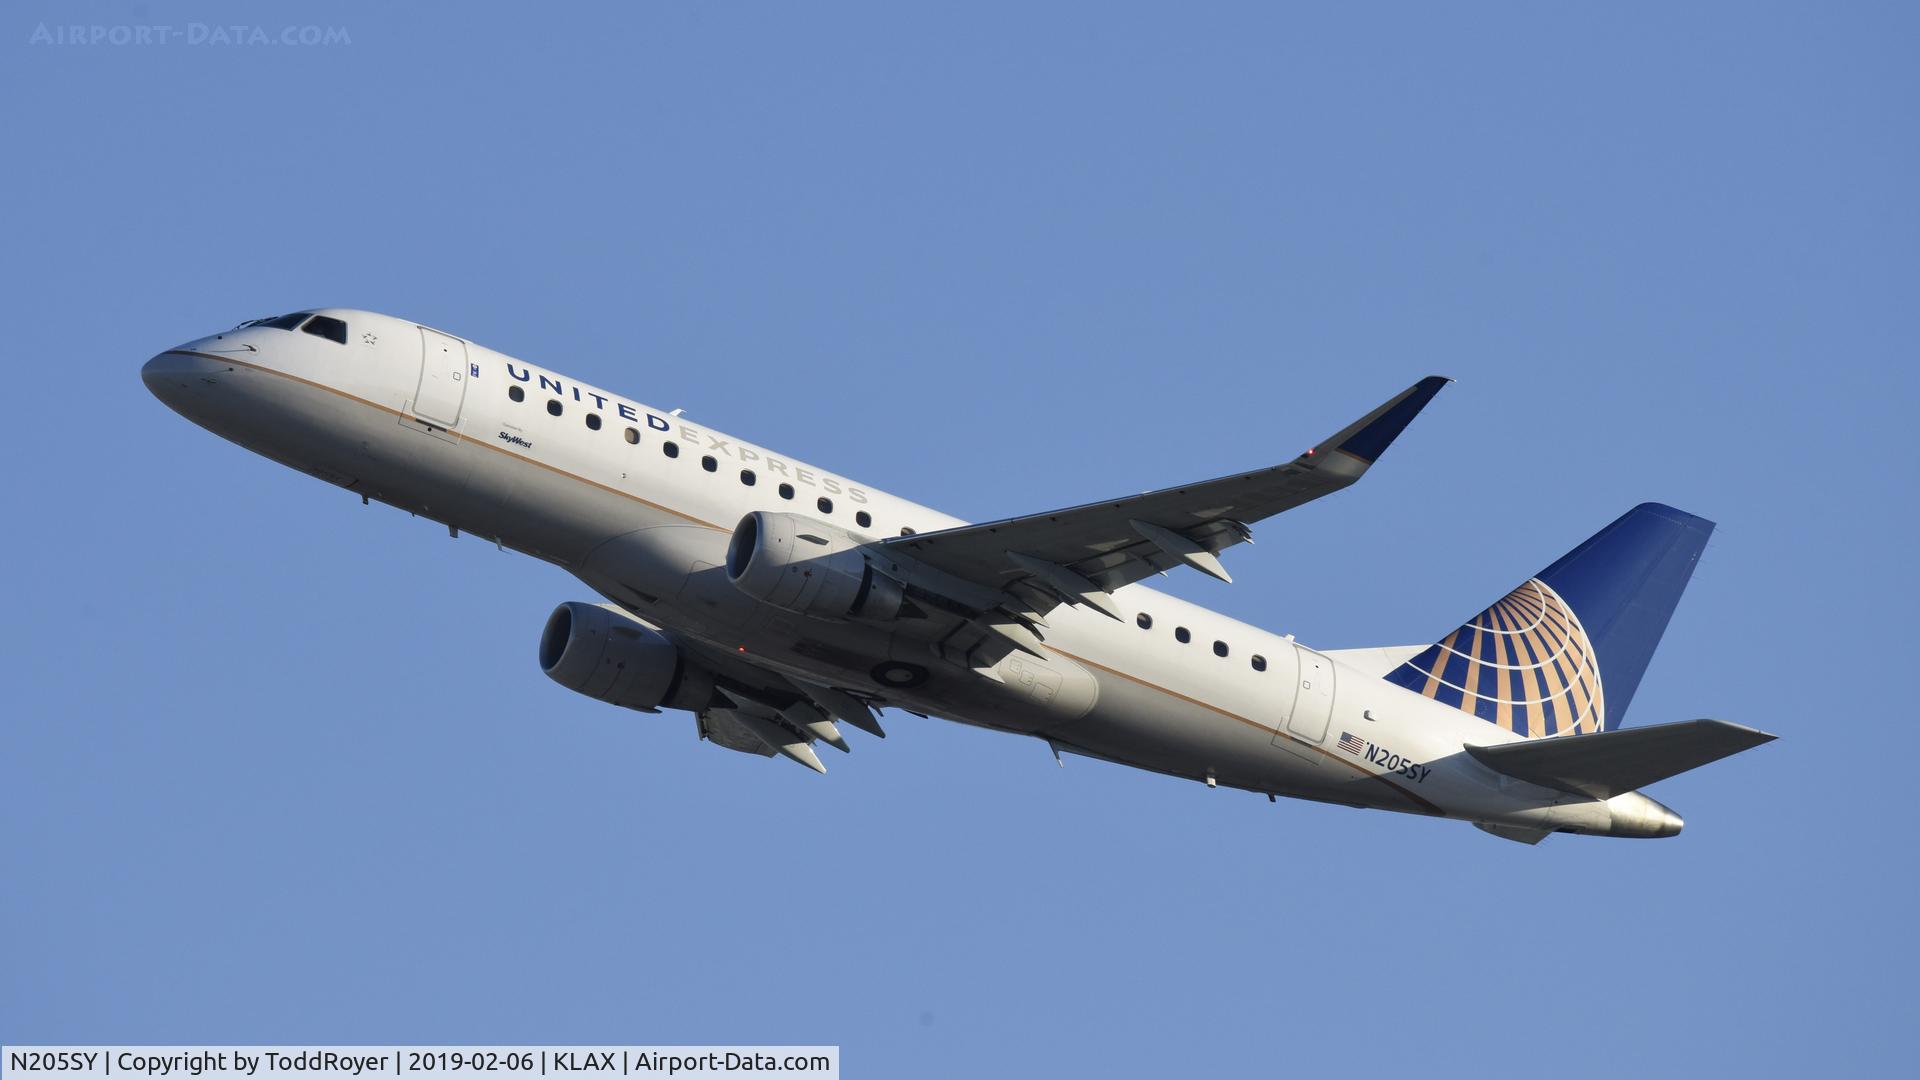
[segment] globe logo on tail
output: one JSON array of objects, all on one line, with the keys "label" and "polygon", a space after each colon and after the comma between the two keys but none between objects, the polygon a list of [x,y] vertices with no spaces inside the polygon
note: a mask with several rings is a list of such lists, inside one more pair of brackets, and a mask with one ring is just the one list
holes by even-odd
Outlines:
[{"label": "globe logo on tail", "polygon": [[1605,726],[1604,692],[1594,649],[1576,613],[1554,589],[1535,577],[1387,675],[1389,681],[1526,737],[1600,732]]}]

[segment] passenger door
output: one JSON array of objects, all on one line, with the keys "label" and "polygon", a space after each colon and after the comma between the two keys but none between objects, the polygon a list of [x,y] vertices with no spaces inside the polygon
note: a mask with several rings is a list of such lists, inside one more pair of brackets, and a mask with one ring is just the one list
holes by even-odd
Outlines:
[{"label": "passenger door", "polygon": [[464,341],[420,326],[422,338],[422,363],[418,387],[413,404],[414,415],[450,430],[458,423],[467,382],[468,362]]},{"label": "passenger door", "polygon": [[1323,741],[1327,732],[1334,698],[1335,678],[1332,662],[1326,657],[1302,646],[1295,645],[1298,664],[1298,691],[1286,729],[1297,738],[1317,744]]}]

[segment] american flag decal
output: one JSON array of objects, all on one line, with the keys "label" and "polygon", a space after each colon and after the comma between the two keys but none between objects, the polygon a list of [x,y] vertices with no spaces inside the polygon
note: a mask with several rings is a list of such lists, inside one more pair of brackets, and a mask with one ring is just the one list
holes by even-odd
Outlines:
[{"label": "american flag decal", "polygon": [[1363,740],[1349,732],[1343,732],[1338,740],[1338,744],[1341,749],[1357,756],[1364,750],[1365,744]]}]

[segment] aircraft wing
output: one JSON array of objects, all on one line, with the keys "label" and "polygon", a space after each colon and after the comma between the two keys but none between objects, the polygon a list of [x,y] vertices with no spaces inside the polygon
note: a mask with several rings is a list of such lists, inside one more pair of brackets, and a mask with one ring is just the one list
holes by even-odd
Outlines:
[{"label": "aircraft wing", "polygon": [[1108,594],[1118,588],[1185,563],[1222,580],[1230,580],[1216,553],[1251,538],[1250,524],[1306,503],[1355,483],[1449,379],[1430,375],[1288,463],[1207,481],[1049,512],[884,541],[879,547],[971,584],[1005,591],[1012,599],[1009,610],[1041,615],[1061,602],[1088,605],[1117,619],[1122,617]]},{"label": "aircraft wing", "polygon": [[676,635],[672,639],[679,649],[715,673],[716,702],[695,716],[698,737],[729,749],[766,756],[777,753],[820,773],[827,771],[812,747],[821,741],[845,753],[851,750],[835,721],[848,723],[882,739],[886,736],[869,704],[840,689],[798,680],[766,669],[729,651]]}]

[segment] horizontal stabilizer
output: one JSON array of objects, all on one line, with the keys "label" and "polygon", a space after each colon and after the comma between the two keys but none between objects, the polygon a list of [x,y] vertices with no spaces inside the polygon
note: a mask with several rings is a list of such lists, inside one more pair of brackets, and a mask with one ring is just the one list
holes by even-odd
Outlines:
[{"label": "horizontal stabilizer", "polygon": [[1600,799],[1612,798],[1775,739],[1771,734],[1721,720],[1701,719],[1669,724],[1465,748],[1474,758],[1491,769],[1524,781]]},{"label": "horizontal stabilizer", "polygon": [[1551,833],[1550,829],[1502,824],[1495,824],[1475,822],[1476,827],[1492,835],[1505,839],[1529,845],[1536,845]]}]

